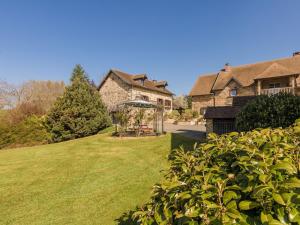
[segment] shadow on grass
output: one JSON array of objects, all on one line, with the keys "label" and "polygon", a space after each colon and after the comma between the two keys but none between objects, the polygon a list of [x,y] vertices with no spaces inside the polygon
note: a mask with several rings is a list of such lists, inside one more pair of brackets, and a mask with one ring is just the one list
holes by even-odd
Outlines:
[{"label": "shadow on grass", "polygon": [[[184,135],[183,132],[191,132],[187,130],[187,131],[182,130],[182,133],[178,134],[179,133],[171,133],[171,146],[169,158],[169,159],[173,158],[171,156],[174,149],[179,149],[177,148],[182,147],[186,150],[192,151],[194,148],[195,143],[198,143],[203,142],[205,136],[201,136],[198,140],[198,138],[196,139],[190,138]],[[135,211],[133,210],[129,210],[131,211],[124,212],[120,217],[115,220],[116,224],[121,225],[138,225],[141,223],[139,223],[135,220],[132,219],[132,216]],[[204,134],[201,135],[205,135],[205,132]]]},{"label": "shadow on grass", "polygon": [[180,147],[182,147],[186,150],[193,150],[193,148],[195,143],[199,143],[203,141],[204,139],[203,137],[203,140],[199,139],[195,139],[184,136],[184,134],[182,133],[171,133],[171,148],[170,150],[176,149]]}]

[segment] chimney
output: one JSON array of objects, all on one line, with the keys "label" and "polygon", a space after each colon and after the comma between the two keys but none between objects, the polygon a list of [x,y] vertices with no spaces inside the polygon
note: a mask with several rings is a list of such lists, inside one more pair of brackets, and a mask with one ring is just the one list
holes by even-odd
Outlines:
[{"label": "chimney", "polygon": [[230,72],[231,71],[231,67],[229,63],[227,63],[223,66],[225,67],[221,70],[225,72]]},{"label": "chimney", "polygon": [[300,56],[300,52],[298,51],[293,53],[293,57],[298,56]]}]

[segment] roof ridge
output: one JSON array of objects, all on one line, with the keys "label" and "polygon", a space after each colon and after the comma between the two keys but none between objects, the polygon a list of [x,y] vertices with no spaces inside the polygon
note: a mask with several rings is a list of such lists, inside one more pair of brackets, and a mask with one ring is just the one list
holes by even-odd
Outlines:
[{"label": "roof ridge", "polygon": [[235,68],[244,67],[251,66],[259,64],[268,63],[278,63],[278,61],[282,61],[285,60],[294,58],[292,57],[285,57],[283,58],[279,58],[271,60],[260,61],[255,63],[242,64],[242,65],[235,66],[231,66],[231,68]]},{"label": "roof ridge", "polygon": [[218,75],[218,72],[214,73],[212,73],[201,75],[202,74],[198,75],[198,79],[200,77],[209,77]]},{"label": "roof ridge", "polygon": [[111,71],[116,72],[118,72],[123,73],[128,75],[133,76],[133,74],[130,74],[121,70],[117,69],[111,69]]},{"label": "roof ridge", "polygon": [[[285,57],[283,58],[279,58],[271,60],[260,61],[255,63],[251,63],[245,64],[234,66],[230,65],[231,68],[237,68],[251,66],[259,64],[267,63],[271,63],[272,62],[277,63],[279,61],[290,59],[295,58],[293,57]],[[212,72],[202,75],[201,74],[197,76],[205,77],[203,76],[210,76],[219,74],[219,72]]]}]

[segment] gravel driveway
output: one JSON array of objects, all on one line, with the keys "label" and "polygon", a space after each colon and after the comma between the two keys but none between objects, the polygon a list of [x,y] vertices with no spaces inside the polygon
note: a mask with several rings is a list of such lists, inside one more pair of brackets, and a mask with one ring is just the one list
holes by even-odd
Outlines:
[{"label": "gravel driveway", "polygon": [[177,133],[187,137],[199,140],[204,140],[206,135],[206,129],[204,125],[176,125],[169,123],[164,123],[164,130],[167,132],[173,133]]}]

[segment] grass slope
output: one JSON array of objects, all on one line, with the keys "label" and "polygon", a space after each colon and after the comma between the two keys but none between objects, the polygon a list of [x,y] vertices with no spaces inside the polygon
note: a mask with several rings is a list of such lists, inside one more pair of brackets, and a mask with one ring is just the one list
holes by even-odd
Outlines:
[{"label": "grass slope", "polygon": [[152,137],[132,139],[120,139],[112,138],[107,134],[100,134],[95,136],[62,143],[40,146],[0,151],[0,224],[40,225],[47,224],[100,224],[107,225],[116,223],[116,219],[120,217],[123,213],[148,200],[152,186],[162,178],[161,170],[167,167],[167,156],[171,148],[182,142],[189,146],[193,141],[169,134],[161,137]]}]

